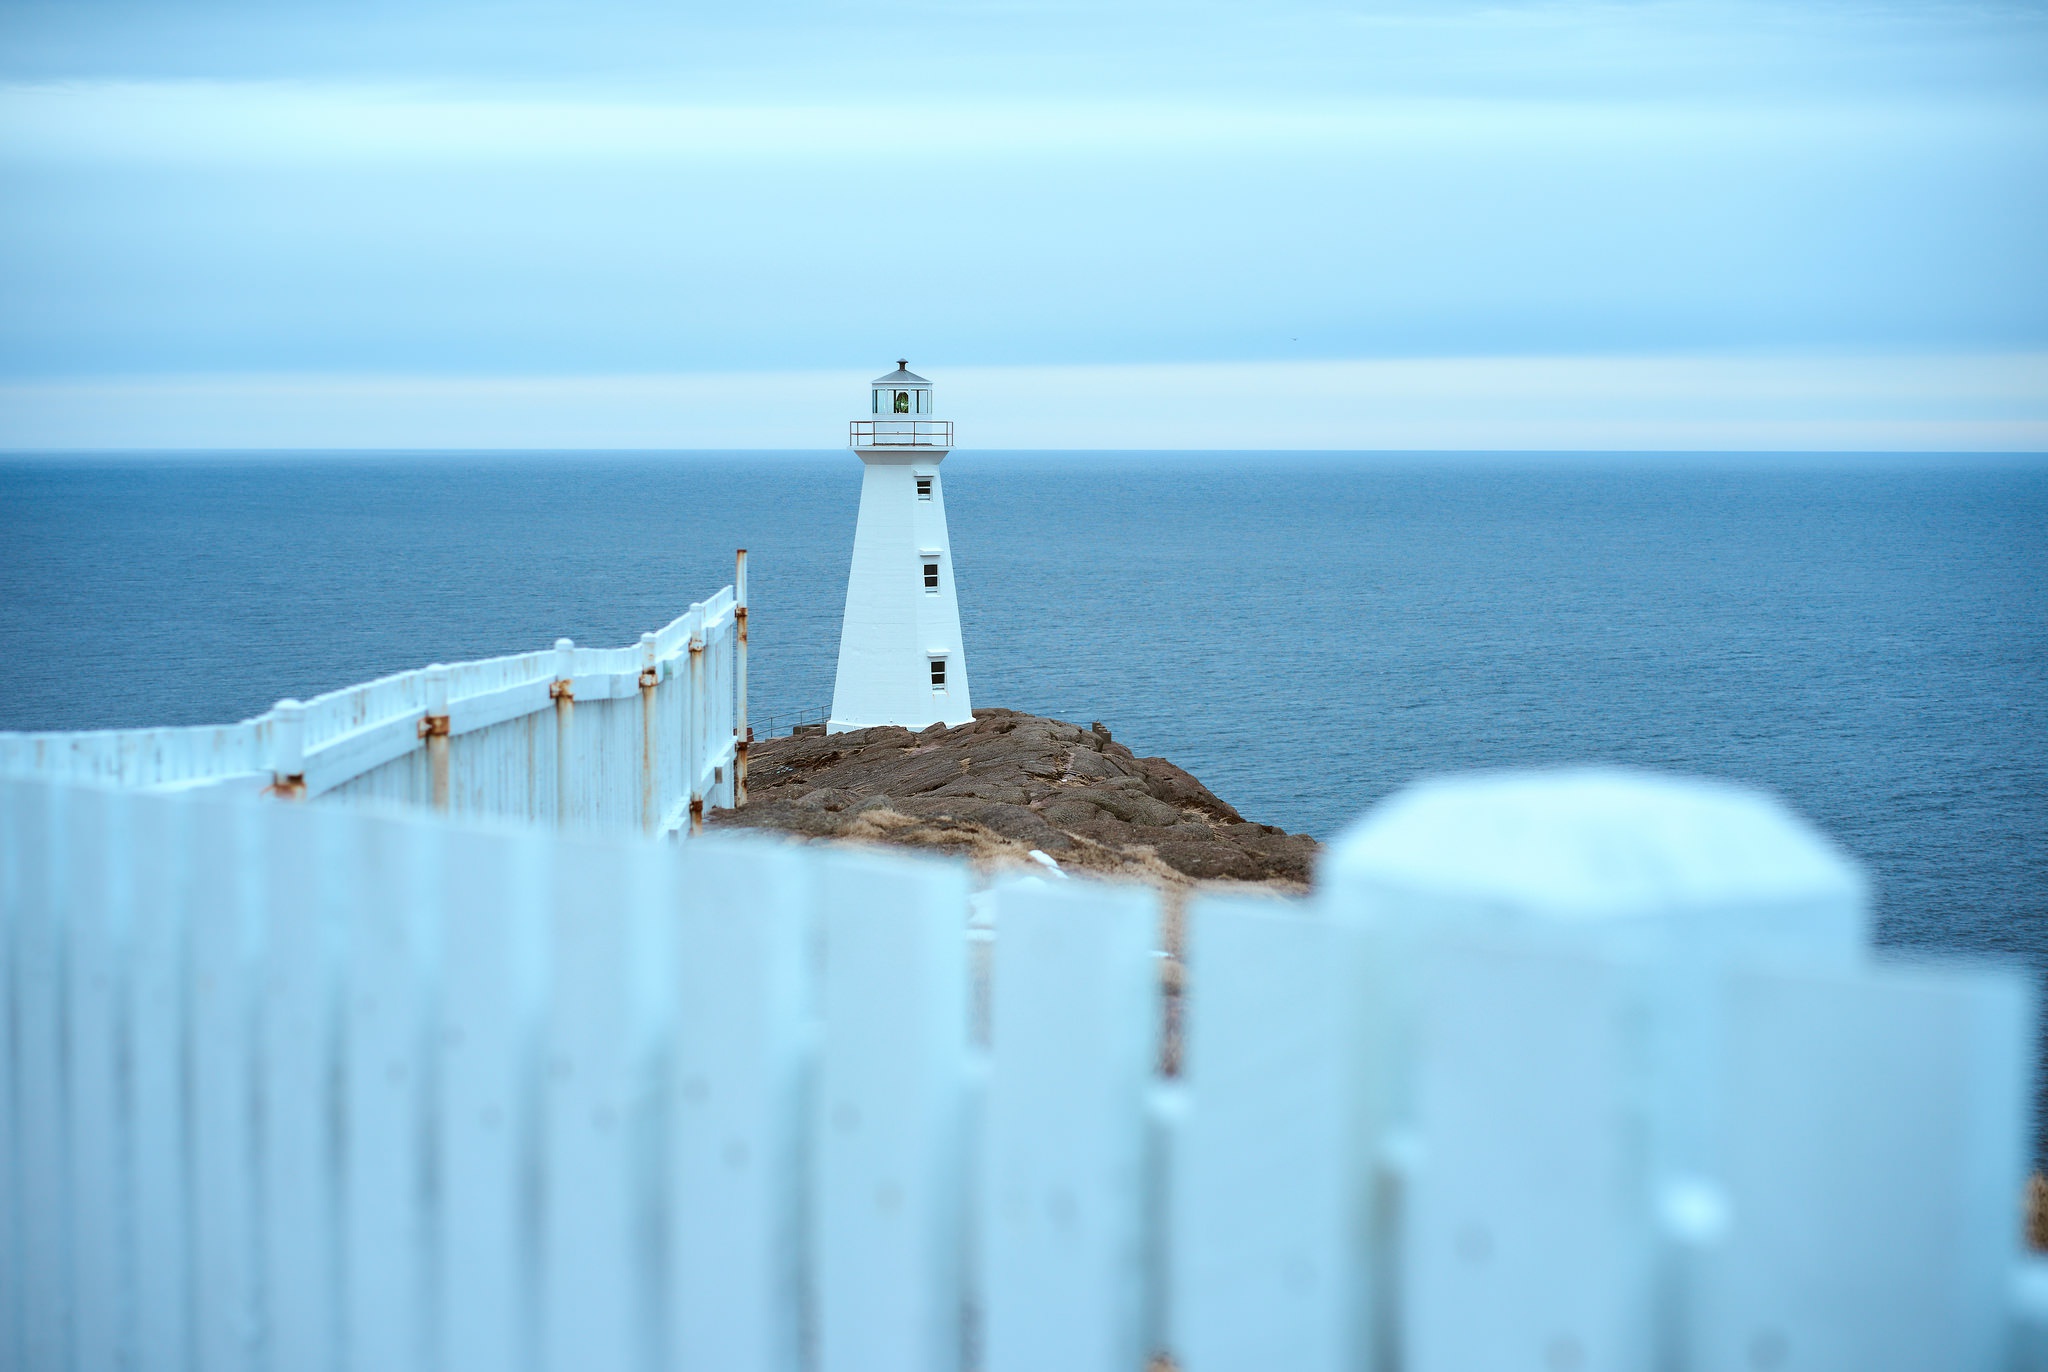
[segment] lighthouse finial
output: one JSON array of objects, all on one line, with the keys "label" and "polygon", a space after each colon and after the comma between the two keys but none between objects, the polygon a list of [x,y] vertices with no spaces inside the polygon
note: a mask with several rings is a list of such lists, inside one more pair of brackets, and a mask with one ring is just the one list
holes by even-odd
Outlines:
[{"label": "lighthouse finial", "polygon": [[907,359],[899,359],[899,370],[907,370]]}]

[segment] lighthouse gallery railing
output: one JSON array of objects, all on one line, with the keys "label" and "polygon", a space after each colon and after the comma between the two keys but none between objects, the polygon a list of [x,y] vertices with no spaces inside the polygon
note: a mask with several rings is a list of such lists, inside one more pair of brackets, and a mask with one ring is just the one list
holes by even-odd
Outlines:
[{"label": "lighthouse gallery railing", "polygon": [[951,420],[897,419],[851,420],[849,435],[849,447],[917,447],[950,448],[953,444],[953,426]]}]

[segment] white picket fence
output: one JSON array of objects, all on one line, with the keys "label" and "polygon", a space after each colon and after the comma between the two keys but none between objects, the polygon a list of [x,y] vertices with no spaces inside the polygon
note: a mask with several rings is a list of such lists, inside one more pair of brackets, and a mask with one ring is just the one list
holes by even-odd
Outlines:
[{"label": "white picket fence", "polygon": [[0,780],[0,1365],[30,1369],[695,1370],[703,1372],[1136,1372],[1163,1349],[1187,1372],[2043,1368],[2048,1299],[2018,1245],[2032,1000],[2011,971],[1874,960],[1859,875],[1794,817],[1753,793],[1616,772],[1481,778],[1412,788],[1334,844],[1312,900],[1201,896],[1189,908],[1182,1076],[1162,1079],[1159,908],[1150,890],[1041,876],[975,892],[961,867],[867,851],[716,837],[679,847],[337,808]]},{"label": "white picket fence", "polygon": [[285,700],[263,715],[234,725],[49,733],[0,733],[0,776],[39,777],[160,790],[219,789],[249,793],[269,790],[340,804],[416,804],[458,814],[517,817],[568,828],[617,832],[679,833],[705,808],[730,808],[745,777],[745,553],[740,554],[738,582],[627,648],[590,650],[559,639],[553,649],[409,671],[300,702]]}]

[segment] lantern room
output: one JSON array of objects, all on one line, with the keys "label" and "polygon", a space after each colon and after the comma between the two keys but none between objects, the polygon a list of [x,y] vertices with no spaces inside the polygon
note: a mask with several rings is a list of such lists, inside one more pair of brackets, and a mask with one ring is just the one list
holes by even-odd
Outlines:
[{"label": "lantern room", "polygon": [[907,370],[907,359],[898,359],[898,369],[871,382],[871,415],[885,418],[897,416],[911,417],[928,416],[932,413],[931,382]]}]

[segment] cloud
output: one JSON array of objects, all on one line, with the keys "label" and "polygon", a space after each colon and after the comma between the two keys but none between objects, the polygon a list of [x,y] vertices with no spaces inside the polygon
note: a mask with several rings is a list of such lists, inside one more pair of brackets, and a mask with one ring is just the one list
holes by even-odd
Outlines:
[{"label": "cloud", "polygon": [[1523,356],[2005,354],[2048,348],[2048,260],[2037,244],[2048,209],[2048,13],[2023,5],[1495,2],[1005,5],[780,3],[758,6],[394,4],[82,3],[6,10],[0,57],[0,378],[142,375],[615,376],[797,371],[902,349],[980,366]]},{"label": "cloud", "polygon": [[[1379,359],[1302,363],[949,368],[919,363],[938,382],[939,414],[955,419],[966,448],[1172,449],[2048,451],[2048,353],[1953,357],[1566,357]],[[0,383],[0,448],[15,450],[307,448],[330,449],[826,448],[838,446],[865,393],[866,373],[811,371],[594,377],[433,378],[354,376],[259,376]]]},{"label": "cloud", "polygon": [[1279,152],[1295,157],[1480,148],[1537,153],[1568,147],[1584,154],[1739,144],[1852,147],[1886,139],[2048,138],[2048,103],[1997,99],[1918,104],[1885,98],[1819,103],[1794,97],[1740,104],[1642,95],[1626,99],[1394,96],[1264,100],[968,98],[881,92],[835,103],[721,104],[582,96],[434,92],[401,85],[192,81],[0,84],[0,163],[465,163],[716,162],[761,159],[863,162],[875,178],[927,175],[937,159],[1050,153],[1091,158],[1186,152],[1232,156]]}]

